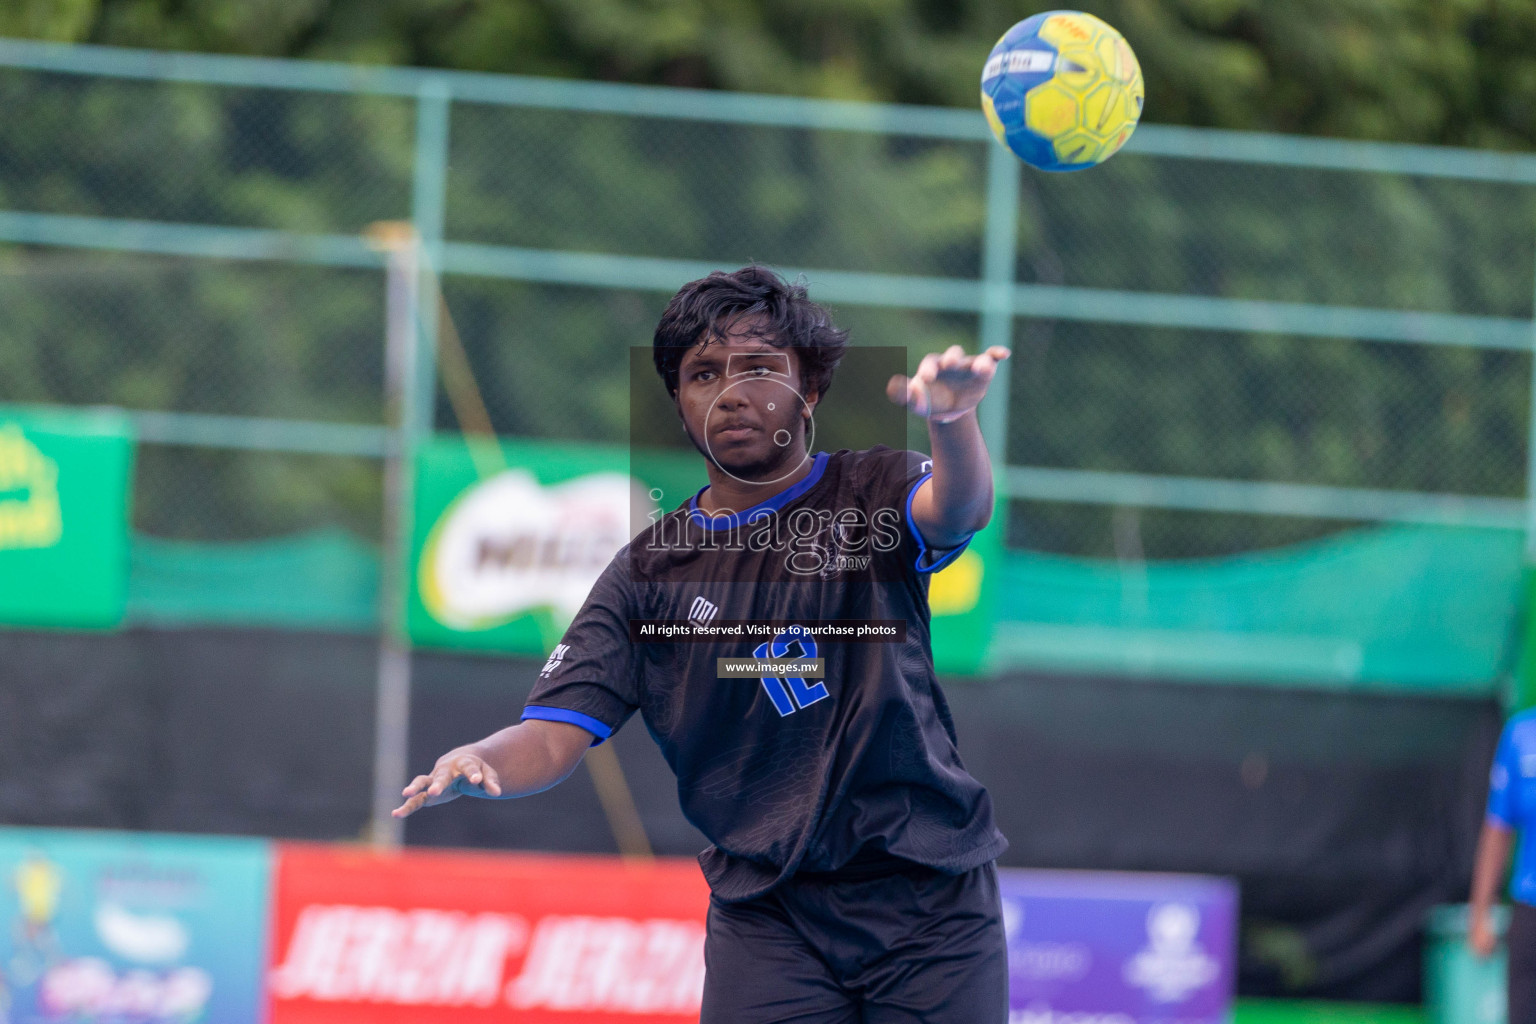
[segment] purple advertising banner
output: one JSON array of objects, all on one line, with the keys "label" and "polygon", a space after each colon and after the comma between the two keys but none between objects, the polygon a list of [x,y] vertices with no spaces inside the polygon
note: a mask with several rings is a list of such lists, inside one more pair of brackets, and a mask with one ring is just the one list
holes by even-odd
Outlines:
[{"label": "purple advertising banner", "polygon": [[1237,885],[1229,879],[1187,875],[1001,870],[1000,879],[1010,963],[1010,1024],[1225,1024],[1230,1021],[1236,970]]}]

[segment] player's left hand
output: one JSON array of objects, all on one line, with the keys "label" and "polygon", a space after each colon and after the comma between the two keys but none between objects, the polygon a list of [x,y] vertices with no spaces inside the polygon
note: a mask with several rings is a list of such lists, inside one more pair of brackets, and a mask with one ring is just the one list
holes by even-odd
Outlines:
[{"label": "player's left hand", "polygon": [[492,797],[499,797],[502,791],[498,774],[479,754],[466,747],[459,747],[439,758],[431,774],[418,776],[402,790],[403,804],[392,811],[392,817],[403,819],[423,808],[451,801],[463,794],[460,784],[466,784]]},{"label": "player's left hand", "polygon": [[922,358],[914,376],[896,375],[887,384],[887,396],[897,404],[906,406],[918,415],[946,422],[957,418],[976,407],[984,396],[1000,362],[1011,356],[1010,350],[1002,346],[992,346],[976,356],[968,356],[960,346],[954,345],[941,354],[930,354]]}]

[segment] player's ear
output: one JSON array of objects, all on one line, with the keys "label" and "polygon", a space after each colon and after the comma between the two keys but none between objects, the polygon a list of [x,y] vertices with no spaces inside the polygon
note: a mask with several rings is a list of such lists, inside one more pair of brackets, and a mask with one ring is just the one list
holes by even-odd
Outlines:
[{"label": "player's ear", "polygon": [[806,393],[803,397],[803,403],[801,411],[802,418],[808,420],[812,417],[815,407],[819,400],[819,393],[813,390]]}]

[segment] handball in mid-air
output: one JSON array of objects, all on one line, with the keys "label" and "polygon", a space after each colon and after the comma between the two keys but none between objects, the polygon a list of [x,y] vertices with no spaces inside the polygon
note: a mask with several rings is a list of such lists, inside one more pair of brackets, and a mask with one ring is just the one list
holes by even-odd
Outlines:
[{"label": "handball in mid-air", "polygon": [[981,82],[981,104],[996,138],[1027,163],[1046,172],[1078,170],[1102,163],[1122,147],[1138,123],[1144,99],[1144,86],[1138,60],[1119,31],[1091,14],[1071,11],[1052,11],[1035,15],[1011,27],[995,45],[984,67]]}]

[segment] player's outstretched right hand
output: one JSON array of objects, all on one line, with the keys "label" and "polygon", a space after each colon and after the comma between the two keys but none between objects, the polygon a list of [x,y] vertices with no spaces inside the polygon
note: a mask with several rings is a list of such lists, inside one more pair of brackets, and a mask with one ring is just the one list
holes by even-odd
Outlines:
[{"label": "player's outstretched right hand", "polygon": [[478,787],[491,797],[501,796],[500,780],[495,770],[480,757],[466,748],[459,748],[440,757],[430,774],[417,776],[402,792],[405,802],[391,813],[396,818],[403,819],[421,808],[446,803],[461,796],[460,784]]}]

